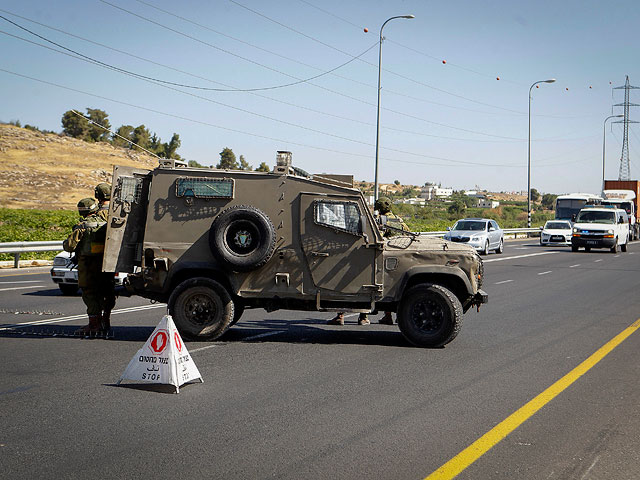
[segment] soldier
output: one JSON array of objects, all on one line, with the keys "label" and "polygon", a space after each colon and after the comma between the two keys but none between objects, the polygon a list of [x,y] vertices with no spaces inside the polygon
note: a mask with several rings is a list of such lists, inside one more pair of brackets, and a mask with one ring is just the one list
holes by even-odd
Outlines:
[{"label": "soldier", "polygon": [[[400,234],[400,233],[397,229],[405,231],[410,231],[408,227],[399,216],[395,215],[391,210],[392,201],[386,197],[381,197],[374,203],[374,215],[379,225],[381,225],[384,230],[383,235],[388,238],[389,237]],[[393,325],[394,323],[391,312],[387,311],[379,321],[380,324]],[[383,228],[386,226],[395,227],[393,228]],[[383,223],[383,218],[386,218],[386,222]]]},{"label": "soldier", "polygon": [[[107,333],[111,327],[110,324],[110,315],[116,300],[115,291],[114,272],[103,272],[102,275],[100,292],[103,296],[102,311],[102,329]],[[95,188],[95,197],[98,201],[99,207],[97,214],[104,222],[108,221],[109,204],[111,189],[111,185],[103,182],[98,184]],[[101,259],[104,257],[101,254]]]},{"label": "soldier", "polygon": [[78,283],[82,291],[82,298],[86,306],[89,319],[89,324],[77,330],[74,334],[81,335],[97,334],[103,331],[102,317],[104,298],[101,292],[105,278],[102,273],[102,262],[106,229],[106,222],[97,213],[99,209],[97,201],[92,198],[84,198],[77,203],[78,211],[83,218],[73,227],[73,231],[63,243],[64,250],[68,252],[75,252],[78,263]]}]

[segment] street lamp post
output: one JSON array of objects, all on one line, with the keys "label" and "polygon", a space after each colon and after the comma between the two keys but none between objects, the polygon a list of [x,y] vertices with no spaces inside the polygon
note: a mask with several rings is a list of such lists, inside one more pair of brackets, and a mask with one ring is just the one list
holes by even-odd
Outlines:
[{"label": "street lamp post", "polygon": [[603,123],[603,146],[602,169],[602,191],[601,193],[603,194],[605,187],[605,149],[606,127],[606,121],[612,118],[620,118],[625,116],[623,114],[619,114],[617,115],[611,115],[605,118],[604,122]]},{"label": "street lamp post", "polygon": [[528,170],[527,193],[528,200],[527,203],[527,208],[528,214],[527,227],[531,229],[531,157],[530,153],[531,149],[531,96],[532,88],[536,85],[540,83],[553,83],[557,80],[553,79],[547,79],[549,80],[538,81],[532,84],[529,90],[529,111],[528,134]]},{"label": "street lamp post", "polygon": [[377,105],[376,141],[375,164],[374,193],[374,201],[378,199],[378,174],[379,152],[379,141],[380,119],[380,109],[381,75],[381,57],[383,37],[383,30],[386,24],[391,20],[400,18],[411,19],[416,17],[413,15],[403,15],[399,16],[395,16],[388,19],[383,23],[380,30],[379,47],[378,82]]}]

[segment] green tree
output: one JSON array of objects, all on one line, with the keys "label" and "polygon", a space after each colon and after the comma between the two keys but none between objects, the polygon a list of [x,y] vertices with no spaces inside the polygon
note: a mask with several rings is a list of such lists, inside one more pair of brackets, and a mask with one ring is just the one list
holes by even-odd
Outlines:
[{"label": "green tree", "polygon": [[242,155],[240,155],[239,160],[239,165],[241,170],[244,170],[249,171],[253,170],[253,167],[246,161],[244,156]]},{"label": "green tree", "polygon": [[150,147],[151,139],[151,135],[148,129],[144,125],[140,125],[134,129],[132,136],[132,140],[136,145],[131,147],[134,149],[138,149],[137,145],[138,146],[148,150]]},{"label": "green tree", "polygon": [[111,128],[108,118],[108,114],[104,110],[87,108],[87,115],[89,119],[106,128],[102,128],[94,124],[89,122],[89,128],[86,136],[86,140],[96,142],[109,140],[110,133],[107,129]]},{"label": "green tree", "polygon": [[86,118],[78,115],[71,110],[69,110],[63,114],[61,122],[62,124],[64,134],[74,138],[85,139],[90,129],[90,125]]},{"label": "green tree", "polygon": [[398,180],[394,180],[394,184],[397,186],[401,185],[400,184],[400,181]]},{"label": "green tree", "polygon": [[121,125],[116,131],[116,135],[112,135],[112,143],[114,146],[125,147],[131,147],[131,141],[133,141],[133,135],[134,127],[130,125]]},{"label": "green tree", "polygon": [[188,166],[190,167],[201,168],[206,168],[205,166],[194,160],[189,160],[188,162]]},{"label": "green tree", "polygon": [[540,197],[540,193],[534,188],[532,188],[531,191],[531,199],[534,203],[535,202],[539,201]]},{"label": "green tree", "polygon": [[[151,135],[150,142],[150,150],[159,155],[160,156],[162,156],[164,149],[160,137],[159,138],[155,132]],[[168,158],[170,157],[166,157],[164,158]]]},{"label": "green tree", "polygon": [[216,168],[221,169],[238,169],[239,167],[237,160],[235,155],[231,149],[226,146],[221,153],[220,151],[220,162],[216,166]]},{"label": "green tree", "polygon": [[454,200],[452,204],[449,206],[447,210],[449,214],[458,216],[463,215],[466,210],[467,207],[466,207],[465,203],[460,200]]},{"label": "green tree", "polygon": [[551,194],[544,194],[542,197],[542,204],[543,208],[551,210],[555,207],[555,202],[557,198],[557,195]]},{"label": "green tree", "polygon": [[266,162],[262,162],[255,170],[255,171],[264,172],[270,172],[271,170],[269,167]]},{"label": "green tree", "polygon": [[165,158],[169,158],[180,159],[180,157],[177,153],[177,149],[180,147],[181,143],[178,133],[173,133],[171,140],[167,143],[162,144],[162,153]]}]

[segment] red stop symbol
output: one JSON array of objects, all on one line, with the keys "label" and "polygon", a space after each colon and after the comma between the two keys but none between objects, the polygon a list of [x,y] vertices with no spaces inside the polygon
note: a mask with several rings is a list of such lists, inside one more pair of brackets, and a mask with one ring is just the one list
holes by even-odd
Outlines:
[{"label": "red stop symbol", "polygon": [[153,351],[158,354],[162,352],[166,348],[168,340],[168,334],[164,331],[161,330],[156,333],[151,341],[150,345]]},{"label": "red stop symbol", "polygon": [[177,348],[179,353],[181,352],[182,348],[182,342],[180,337],[177,331],[175,332],[174,333],[174,338],[175,344]]}]

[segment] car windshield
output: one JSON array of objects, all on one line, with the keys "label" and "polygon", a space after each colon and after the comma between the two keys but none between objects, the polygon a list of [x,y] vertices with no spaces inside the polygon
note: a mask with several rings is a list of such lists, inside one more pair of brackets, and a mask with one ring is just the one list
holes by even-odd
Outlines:
[{"label": "car windshield", "polygon": [[546,223],[544,228],[547,229],[570,229],[571,227],[569,223],[567,222],[550,222]]},{"label": "car windshield", "polygon": [[464,231],[484,231],[486,226],[486,222],[482,221],[470,221],[464,220],[466,221],[458,221],[454,226],[453,230]]},{"label": "car windshield", "polygon": [[601,211],[582,211],[577,215],[576,223],[597,223],[612,224],[616,224],[616,217],[615,212]]}]

